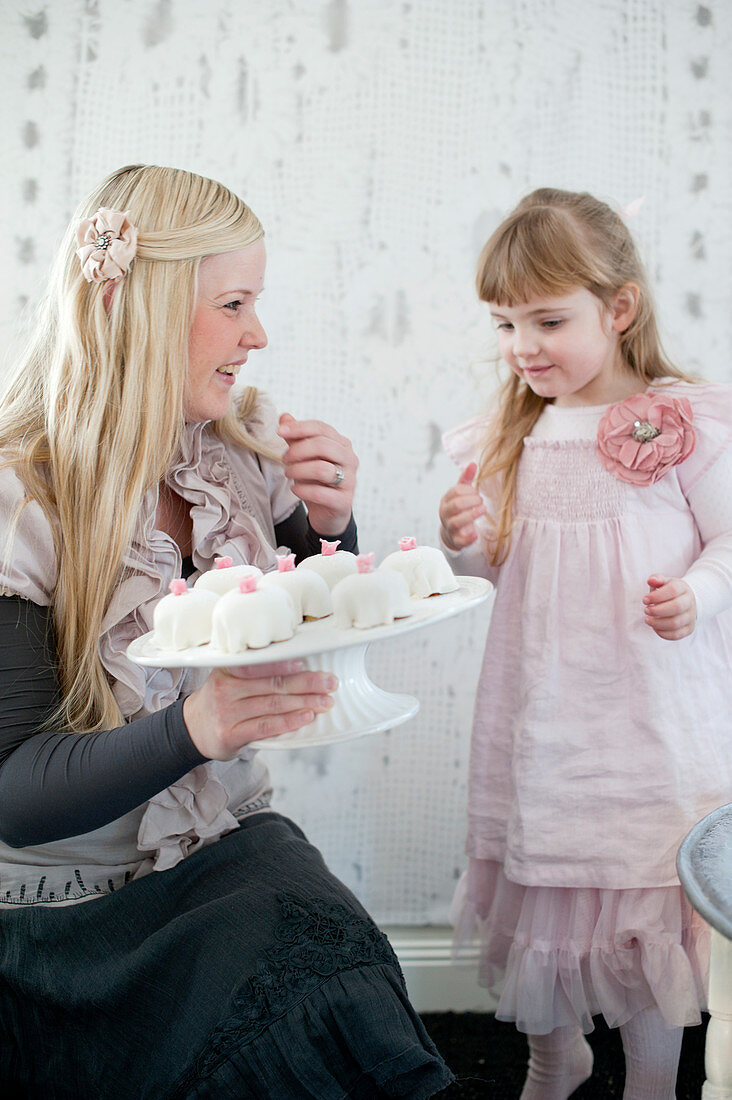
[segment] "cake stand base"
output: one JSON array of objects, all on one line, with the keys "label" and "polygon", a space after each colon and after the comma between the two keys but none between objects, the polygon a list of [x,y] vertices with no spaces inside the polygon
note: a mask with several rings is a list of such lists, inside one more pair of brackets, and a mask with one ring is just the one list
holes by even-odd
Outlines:
[{"label": "cake stand base", "polygon": [[307,670],[333,673],[339,679],[339,687],[333,695],[334,705],[330,710],[317,716],[313,722],[297,731],[280,735],[275,738],[251,742],[251,747],[274,750],[301,748],[349,739],[383,731],[406,722],[419,711],[419,702],[414,696],[387,692],[380,688],[369,678],[365,665],[365,658],[368,644],[343,649],[311,654],[301,659]]}]

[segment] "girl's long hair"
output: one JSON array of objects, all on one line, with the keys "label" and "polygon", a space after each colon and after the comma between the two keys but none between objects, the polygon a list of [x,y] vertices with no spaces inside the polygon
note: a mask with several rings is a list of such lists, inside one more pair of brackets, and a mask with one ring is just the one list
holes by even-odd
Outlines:
[{"label": "girl's long hair", "polygon": [[[663,377],[689,380],[687,376],[667,359],[658,334],[652,297],[642,262],[623,218],[605,203],[589,194],[542,188],[527,195],[489,238],[479,259],[476,283],[479,297],[485,302],[512,307],[536,297],[562,296],[582,287],[592,292],[607,308],[623,285],[632,284],[638,288],[638,306],[633,322],[620,336],[619,345],[625,366],[645,386]],[[529,435],[547,402],[513,372],[499,389],[496,412],[479,464],[477,483],[487,485],[489,480],[499,486],[489,542],[490,563],[498,566],[509,552],[518,468],[525,437]]]},{"label": "girl's long hair", "polygon": [[[201,257],[243,248],[263,236],[262,226],[247,205],[218,182],[187,172],[166,167],[135,165],[116,170],[81,204],[64,238],[29,346],[7,380],[0,408],[0,449],[3,464],[14,467],[29,497],[38,501],[52,526],[59,570],[52,604],[56,632],[61,703],[55,719],[71,730],[86,731],[119,725],[122,718],[99,654],[99,638],[112,595],[125,573],[124,560],[134,534],[144,494],[164,478],[178,450],[183,424],[183,397],[188,361],[188,339]],[[137,253],[127,274],[117,282],[112,299],[105,302],[105,283],[85,281],[76,252],[76,221],[93,216],[100,206],[128,212],[139,233]],[[222,438],[258,449],[246,426],[256,403],[256,390],[247,390],[239,406],[215,425]],[[12,529],[4,545],[8,556]]]}]

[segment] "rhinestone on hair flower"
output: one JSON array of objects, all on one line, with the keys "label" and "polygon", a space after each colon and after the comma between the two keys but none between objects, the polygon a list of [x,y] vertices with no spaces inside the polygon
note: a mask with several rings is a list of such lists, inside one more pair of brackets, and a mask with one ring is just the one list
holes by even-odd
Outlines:
[{"label": "rhinestone on hair flower", "polygon": [[124,276],[128,271],[137,251],[138,230],[129,219],[129,211],[123,212],[101,207],[92,218],[80,220],[76,232],[78,245],[76,252],[82,267],[82,273],[88,282],[102,282]]}]

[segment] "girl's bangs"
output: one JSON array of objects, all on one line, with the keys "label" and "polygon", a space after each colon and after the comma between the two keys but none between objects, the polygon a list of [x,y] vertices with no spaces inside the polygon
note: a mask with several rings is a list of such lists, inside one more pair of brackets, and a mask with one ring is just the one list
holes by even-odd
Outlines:
[{"label": "girl's bangs", "polygon": [[480,296],[483,301],[511,308],[536,298],[555,297],[561,296],[577,288],[579,281],[576,274],[563,280],[556,271],[548,273],[541,269],[530,265],[512,264],[511,267],[487,272],[485,278],[481,280]]},{"label": "girl's bangs", "polygon": [[489,239],[479,265],[478,287],[480,298],[484,301],[512,307],[535,298],[560,296],[581,286],[588,286],[596,282],[596,271],[588,271],[587,258],[575,234],[567,233],[567,225],[554,218],[548,219],[526,216]]}]

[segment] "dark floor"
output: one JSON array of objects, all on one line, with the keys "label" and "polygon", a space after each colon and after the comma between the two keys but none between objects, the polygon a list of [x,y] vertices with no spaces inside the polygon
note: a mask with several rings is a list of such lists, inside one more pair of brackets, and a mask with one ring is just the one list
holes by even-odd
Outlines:
[{"label": "dark floor", "polygon": [[[477,1013],[422,1014],[422,1019],[433,1040],[457,1078],[457,1082],[438,1094],[439,1100],[515,1100],[519,1097],[525,1076],[528,1053],[525,1036],[517,1032],[513,1024],[498,1022],[492,1015]],[[622,1097],[624,1082],[623,1056],[619,1033],[610,1029],[599,1019],[594,1030],[587,1038],[593,1049],[594,1065],[592,1077],[573,1094],[573,1100],[602,1100]],[[705,1016],[702,1026],[686,1029],[682,1049],[676,1096],[678,1100],[700,1100],[704,1074],[704,1044],[707,1020]]]}]

